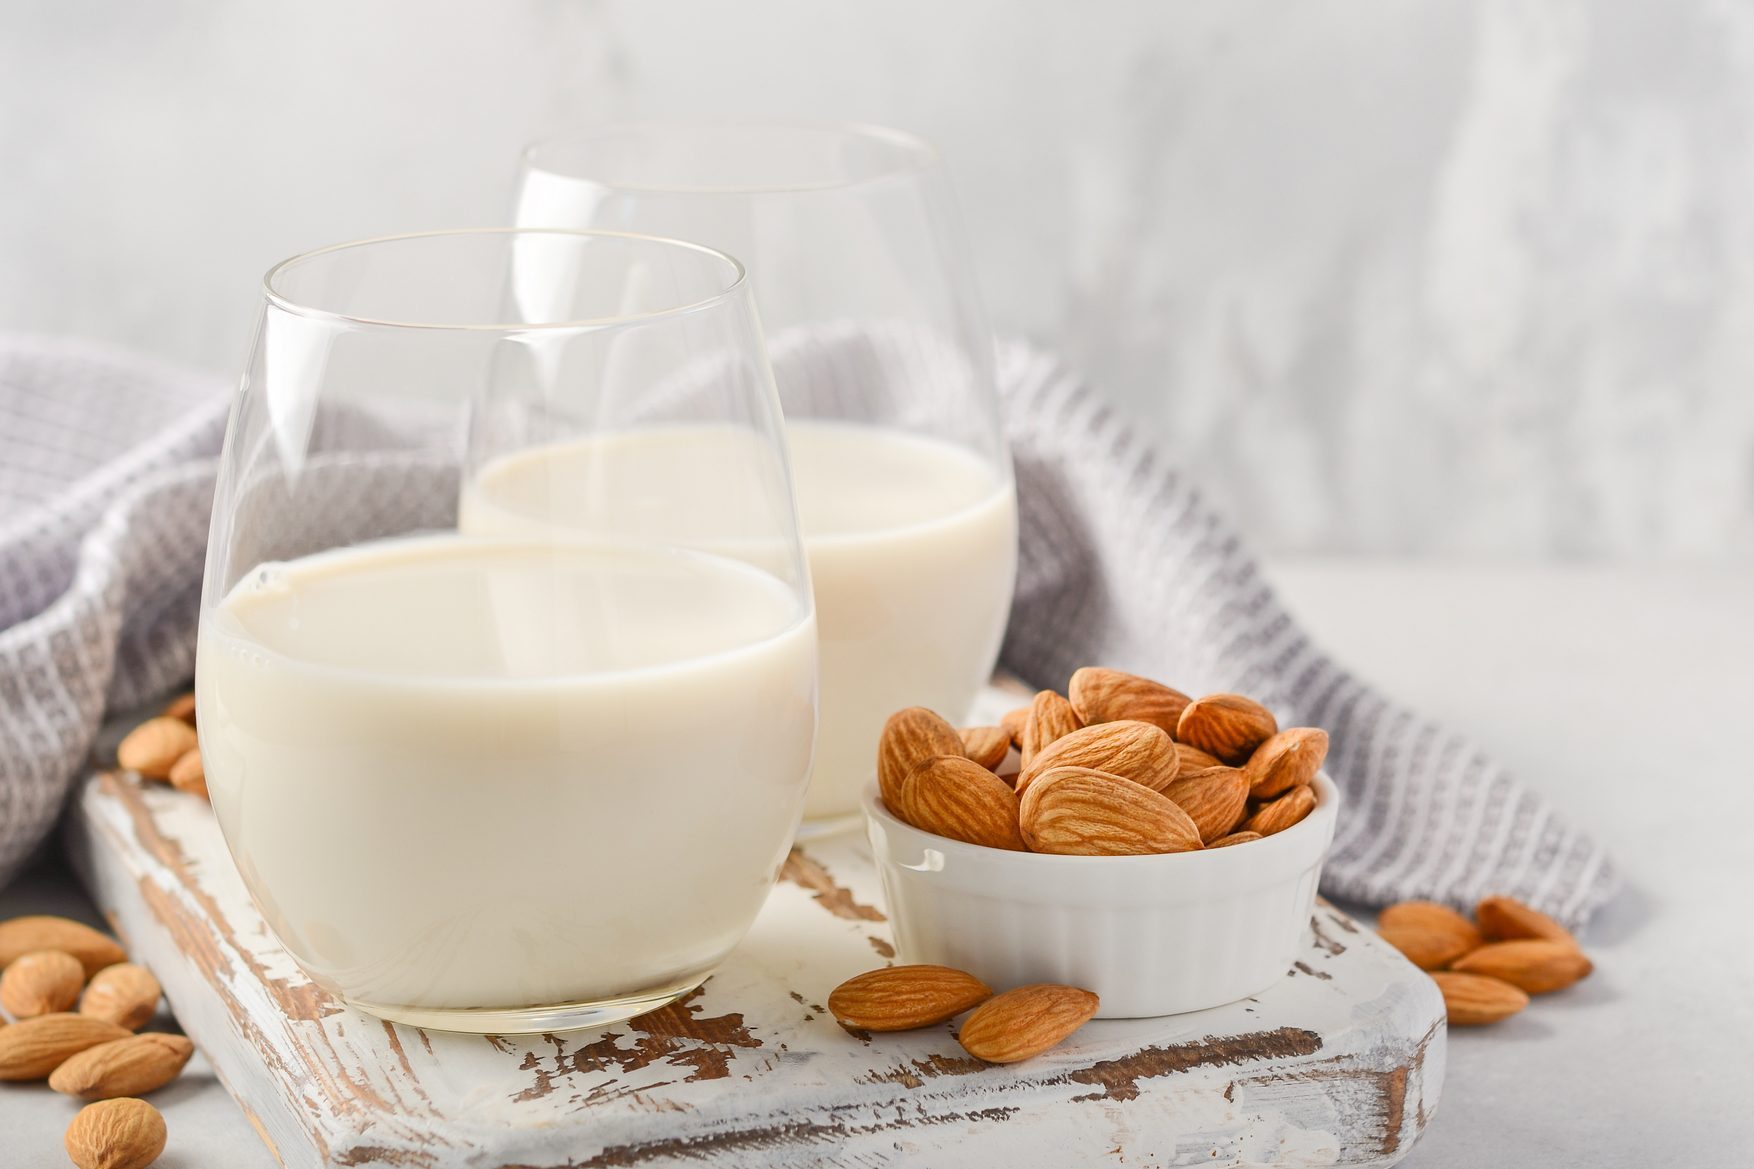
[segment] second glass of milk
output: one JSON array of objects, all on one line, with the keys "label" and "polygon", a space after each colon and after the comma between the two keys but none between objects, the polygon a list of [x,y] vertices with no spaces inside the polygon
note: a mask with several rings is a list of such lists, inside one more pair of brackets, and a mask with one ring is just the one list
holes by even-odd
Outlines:
[{"label": "second glass of milk", "polygon": [[[801,816],[817,723],[816,627],[777,399],[747,284],[736,260],[696,245],[628,234],[504,230],[436,233],[346,244],[286,261],[269,272],[259,334],[228,430],[211,531],[197,664],[199,735],[214,809],[242,876],[282,943],[319,984],[365,1011],[414,1025],[490,1033],[540,1032],[615,1022],[671,1001],[704,981],[748,929],[774,880]],[[502,478],[576,520],[565,526],[472,522],[471,484]],[[570,458],[530,470],[531,454],[564,443]],[[676,463],[677,448],[704,452],[700,462]]]},{"label": "second glass of milk", "polygon": [[[1016,503],[1009,457],[1001,435],[992,378],[992,344],[973,285],[949,188],[935,150],[909,135],[875,127],[754,124],[673,124],[611,127],[538,144],[526,151],[515,214],[522,226],[615,228],[677,235],[725,249],[750,266],[784,410],[820,630],[822,678],[820,745],[806,808],[806,833],[853,823],[884,719],[898,708],[920,704],[959,718],[993,669],[1007,620],[1016,569]],[[562,444],[487,468],[468,516],[483,525],[579,522],[571,493],[556,493],[562,506],[543,517],[529,484],[590,474],[600,452],[592,445]],[[709,475],[715,455],[696,440],[679,438],[662,452],[644,452],[679,478]]]}]

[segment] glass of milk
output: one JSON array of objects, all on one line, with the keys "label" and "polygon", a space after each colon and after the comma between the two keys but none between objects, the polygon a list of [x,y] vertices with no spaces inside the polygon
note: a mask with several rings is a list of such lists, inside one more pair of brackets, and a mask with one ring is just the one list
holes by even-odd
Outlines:
[{"label": "glass of milk", "polygon": [[[256,342],[230,421],[215,503],[202,606],[196,682],[201,744],[214,809],[242,876],[287,950],[319,984],[366,1012],[414,1025],[488,1033],[540,1032],[608,1023],[662,1006],[701,983],[748,929],[774,880],[802,813],[817,723],[816,627],[777,398],[744,270],[725,253],[673,240],[617,233],[500,230],[421,234],[346,244],[290,259],[269,272]],[[516,485],[494,508],[530,504],[569,522],[521,525],[477,504],[471,484]],[[565,461],[529,466],[562,443]]]},{"label": "glass of milk", "polygon": [[[806,835],[857,822],[858,792],[871,771],[884,718],[900,707],[920,704],[954,717],[964,713],[995,664],[1010,606],[1016,567],[1016,501],[994,394],[992,342],[976,295],[949,187],[936,151],[911,135],[874,127],[753,124],[674,124],[609,127],[540,143],[524,153],[515,212],[519,225],[647,231],[699,240],[739,256],[751,269],[784,410],[818,614],[822,664],[821,736],[806,809]],[[570,524],[572,515],[534,508],[522,481],[578,474],[578,450],[562,445],[495,469],[478,484],[481,500],[509,504],[475,513],[486,526]],[[666,453],[681,474],[711,459],[678,447]]]}]

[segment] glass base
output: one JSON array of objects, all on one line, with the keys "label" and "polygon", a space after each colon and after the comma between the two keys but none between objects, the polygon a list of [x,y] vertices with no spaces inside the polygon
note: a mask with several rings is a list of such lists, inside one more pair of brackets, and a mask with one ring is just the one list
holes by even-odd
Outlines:
[{"label": "glass base", "polygon": [[864,816],[861,811],[855,810],[849,813],[831,815],[813,819],[807,818],[803,820],[794,836],[794,844],[801,844],[844,834],[863,826]]},{"label": "glass base", "polygon": [[673,986],[611,999],[517,1008],[433,1008],[383,1005],[348,998],[348,1005],[384,1020],[434,1030],[490,1035],[537,1034],[603,1027],[631,1019],[670,1004],[698,987],[706,979],[704,975]]}]

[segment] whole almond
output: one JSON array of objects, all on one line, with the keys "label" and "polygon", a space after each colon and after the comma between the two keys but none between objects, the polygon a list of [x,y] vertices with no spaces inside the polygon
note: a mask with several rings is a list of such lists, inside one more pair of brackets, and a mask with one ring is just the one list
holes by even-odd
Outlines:
[{"label": "whole almond", "polygon": [[208,793],[201,754],[198,748],[185,753],[172,767],[168,776],[169,782],[178,790],[207,799]]},{"label": "whole almond", "polygon": [[1306,817],[1315,807],[1318,801],[1314,790],[1305,784],[1293,788],[1285,794],[1259,807],[1243,826],[1246,830],[1258,832],[1264,836],[1271,835],[1291,827]]},{"label": "whole almond", "polygon": [[1482,900],[1476,908],[1476,918],[1485,937],[1495,940],[1544,939],[1577,945],[1575,937],[1555,919],[1515,899],[1505,896],[1491,896]]},{"label": "whole almond", "polygon": [[1177,743],[1176,747],[1179,765],[1177,773],[1186,773],[1224,765],[1218,758],[1186,743]]},{"label": "whole almond", "polygon": [[193,1043],[184,1036],[164,1033],[146,1033],[97,1045],[71,1057],[54,1070],[49,1077],[49,1086],[57,1092],[89,1101],[147,1094],[173,1081],[193,1055]]},{"label": "whole almond", "polygon": [[0,1081],[24,1081],[44,1079],[66,1059],[98,1044],[129,1037],[129,1032],[115,1024],[75,1014],[58,1013],[31,1018],[0,1029]]},{"label": "whole almond", "polygon": [[1037,776],[1054,767],[1083,767],[1118,775],[1159,792],[1174,779],[1180,767],[1175,744],[1161,728],[1135,720],[1121,720],[1082,728],[1056,740],[1028,761],[1019,773],[1015,788],[1021,796]]},{"label": "whole almond", "polygon": [[172,699],[160,712],[162,716],[178,719],[192,726],[196,726],[196,701],[194,693],[184,693]]},{"label": "whole almond", "polygon": [[1014,745],[1021,749],[1025,729],[1030,711],[1029,705],[1011,710],[1003,715],[1000,723],[1001,729],[1005,730]]},{"label": "whole almond", "polygon": [[959,732],[963,747],[963,753],[970,759],[989,770],[996,771],[1007,757],[1011,744],[1010,735],[1001,727],[980,726],[962,728]]},{"label": "whole almond", "polygon": [[962,754],[962,740],[953,727],[932,711],[921,707],[911,707],[896,712],[886,721],[878,745],[877,766],[880,794],[891,811],[900,816],[901,785],[910,771],[920,763],[935,756]]},{"label": "whole almond", "polygon": [[1242,769],[1220,766],[1185,774],[1179,774],[1161,793],[1183,809],[1199,828],[1202,841],[1208,844],[1230,833],[1243,818],[1247,805],[1249,785]]},{"label": "whole almond", "polygon": [[830,1013],[844,1026],[871,1031],[902,1031],[940,1024],[990,998],[993,991],[973,975],[945,966],[921,964],[888,967],[859,974],[836,987],[827,1000]]},{"label": "whole almond", "polygon": [[1326,732],[1318,728],[1297,727],[1278,731],[1254,750],[1244,767],[1250,782],[1250,797],[1259,800],[1271,799],[1297,785],[1310,783],[1326,758],[1329,742]]},{"label": "whole almond", "polygon": [[1024,851],[1026,847],[1020,834],[1018,798],[1011,788],[990,771],[964,756],[936,756],[916,766],[907,776],[900,799],[901,817],[918,829],[960,841],[1000,849]]},{"label": "whole almond", "polygon": [[1110,774],[1079,767],[1057,767],[1039,775],[1020,799],[1020,820],[1024,842],[1036,852],[1072,855],[1145,855],[1197,850],[1202,847],[1198,827],[1186,812],[1163,795],[1133,781]]},{"label": "whole almond", "polygon": [[1069,702],[1085,725],[1122,720],[1138,720],[1156,725],[1173,736],[1182,711],[1191,699],[1182,692],[1140,676],[1101,667],[1084,667],[1073,673],[1068,689]]},{"label": "whole almond", "polygon": [[[1394,931],[1433,963],[1429,966],[1395,941],[1390,942],[1426,970],[1442,967],[1484,944],[1485,939],[1475,924],[1448,906],[1426,900],[1410,900],[1386,906],[1378,915],[1377,928],[1385,937]],[[1423,940],[1410,936],[1414,934],[1436,935],[1434,939]]]},{"label": "whole almond", "polygon": [[1190,703],[1181,713],[1174,736],[1177,741],[1188,743],[1231,765],[1242,765],[1278,728],[1273,715],[1261,704],[1242,695],[1221,693],[1202,697]]},{"label": "whole almond", "polygon": [[82,1015],[107,1021],[131,1030],[136,1030],[150,1020],[155,1013],[162,991],[157,979],[146,969],[132,963],[119,963],[97,972],[79,1000],[78,1012]]},{"label": "whole almond", "polygon": [[1449,1024],[1453,1026],[1473,1026],[1493,1023],[1518,1012],[1529,1004],[1529,996],[1516,987],[1496,979],[1473,974],[1442,971],[1429,975],[1439,987],[1446,1006]]},{"label": "whole almond", "polygon": [[1520,939],[1486,944],[1452,963],[1453,970],[1500,979],[1530,994],[1548,993],[1566,988],[1593,972],[1593,963],[1578,949],[1569,943],[1544,939]]},{"label": "whole almond", "polygon": [[67,1011],[75,1004],[85,981],[84,967],[77,958],[61,951],[47,950],[22,955],[9,965],[0,977],[0,1003],[16,1020]]},{"label": "whole almond", "polygon": [[36,915],[0,921],[0,969],[8,966],[20,956],[34,951],[55,950],[70,954],[79,959],[88,978],[104,967],[126,960],[126,955],[114,940],[84,924],[63,917]]},{"label": "whole almond", "polygon": [[1218,848],[1247,843],[1263,839],[1260,833],[1249,831],[1239,831],[1231,833],[1216,840],[1206,847],[1211,848]]},{"label": "whole almond", "polygon": [[78,1169],[146,1169],[163,1151],[168,1137],[162,1115],[150,1103],[134,1098],[121,1098],[89,1104],[76,1115],[65,1133],[64,1144],[67,1154]]},{"label": "whole almond", "polygon": [[1380,936],[1416,966],[1428,972],[1445,968],[1473,948],[1453,934],[1414,926],[1385,926],[1378,929]]},{"label": "whole almond", "polygon": [[1055,984],[1032,984],[1009,990],[986,1001],[965,1020],[958,1032],[959,1043],[972,1055],[988,1063],[1005,1064],[1023,1061],[1060,1044],[1093,1016],[1101,1005],[1098,995],[1079,988]]},{"label": "whole almond", "polygon": [[118,748],[117,756],[120,767],[138,772],[143,777],[160,780],[168,779],[172,766],[187,753],[198,746],[195,729],[180,719],[162,715],[148,720],[136,727],[123,739]]},{"label": "whole almond", "polygon": [[1079,729],[1083,724],[1068,700],[1056,692],[1044,689],[1035,696],[1025,726],[1020,750],[1022,762],[1026,768],[1034,756],[1055,741]]}]

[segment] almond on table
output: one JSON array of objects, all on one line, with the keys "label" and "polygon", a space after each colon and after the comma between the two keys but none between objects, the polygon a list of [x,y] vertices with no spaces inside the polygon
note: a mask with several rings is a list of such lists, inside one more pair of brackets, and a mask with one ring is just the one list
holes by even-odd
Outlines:
[{"label": "almond on table", "polygon": [[79,959],[88,977],[105,967],[126,960],[126,954],[117,942],[87,925],[60,916],[31,915],[0,921],[0,969],[8,966],[20,956],[28,952],[51,950],[67,953]]},{"label": "almond on table", "polygon": [[89,1101],[147,1094],[172,1082],[192,1057],[194,1050],[192,1042],[184,1036],[165,1033],[146,1033],[99,1044],[72,1056],[49,1075],[49,1087],[57,1092]]},{"label": "almond on table", "polygon": [[148,779],[167,780],[174,764],[186,754],[198,746],[196,732],[190,724],[179,718],[158,716],[138,725],[119,743],[117,755],[119,765]]},{"label": "almond on table", "polygon": [[0,1004],[17,1020],[67,1011],[75,1004],[85,983],[85,969],[75,956],[56,950],[45,950],[24,954],[8,965],[0,979]]},{"label": "almond on table", "polygon": [[91,979],[79,1001],[77,1013],[110,1022],[135,1031],[150,1020],[156,1011],[162,990],[156,978],[145,968],[132,963],[124,962],[102,969]]},{"label": "almond on table", "polygon": [[1576,946],[1576,938],[1566,928],[1553,918],[1513,898],[1505,896],[1490,896],[1480,901],[1475,912],[1482,933],[1488,938],[1495,940],[1542,939],[1564,942]]},{"label": "almond on table", "polygon": [[969,973],[940,965],[918,964],[886,967],[855,976],[836,987],[828,999],[829,1012],[844,1026],[879,1032],[919,1029],[942,1023],[992,997],[992,989]]},{"label": "almond on table", "polygon": [[168,1138],[164,1118],[150,1103],[134,1098],[121,1098],[89,1104],[74,1117],[64,1136],[65,1150],[74,1165],[81,1169],[143,1169],[154,1162],[164,1150]]},{"label": "almond on table", "polygon": [[1476,1026],[1497,1022],[1524,1009],[1529,1003],[1529,996],[1516,987],[1496,979],[1473,974],[1440,971],[1431,975],[1441,991],[1447,1010],[1449,1023],[1453,1026]]},{"label": "almond on table", "polygon": [[970,1014],[958,1031],[958,1041],[972,1055],[988,1063],[1015,1063],[1042,1053],[1064,1041],[1095,1014],[1101,1004],[1098,995],[1079,988],[1055,984],[1036,984],[1014,988],[990,999]]},{"label": "almond on table", "polygon": [[1460,958],[1451,965],[1453,970],[1492,977],[1511,984],[1530,994],[1550,993],[1569,987],[1593,972],[1593,963],[1571,943],[1542,939],[1520,939],[1489,943]]}]

